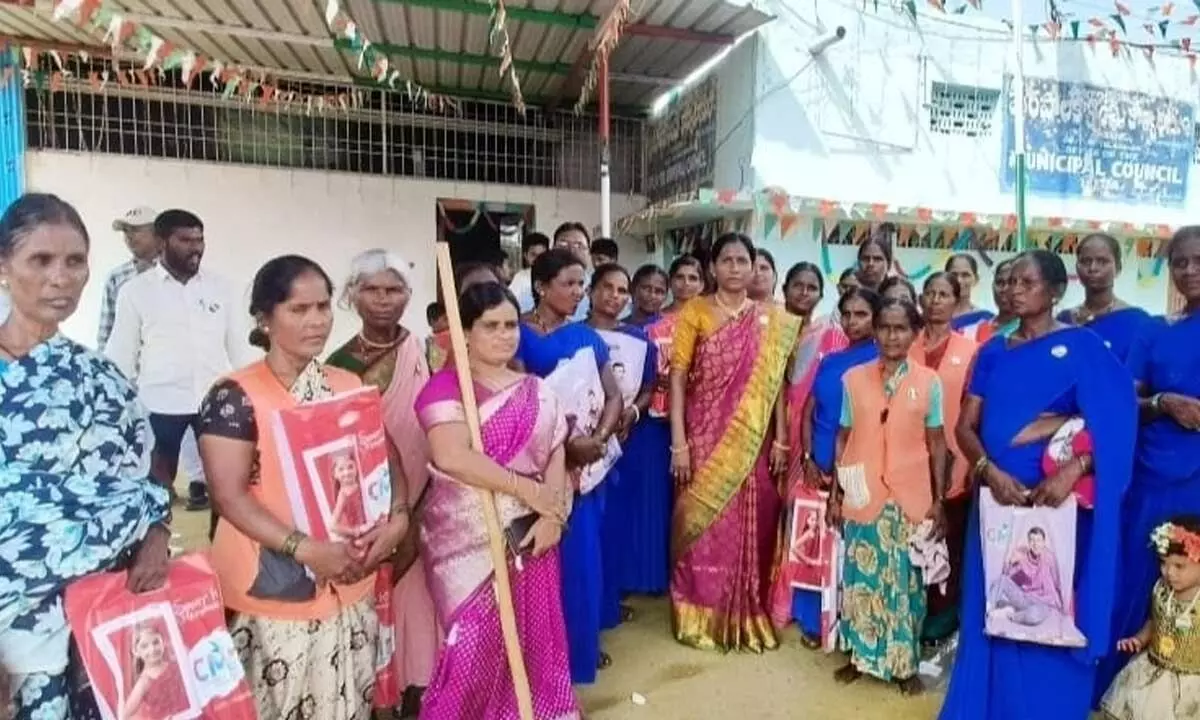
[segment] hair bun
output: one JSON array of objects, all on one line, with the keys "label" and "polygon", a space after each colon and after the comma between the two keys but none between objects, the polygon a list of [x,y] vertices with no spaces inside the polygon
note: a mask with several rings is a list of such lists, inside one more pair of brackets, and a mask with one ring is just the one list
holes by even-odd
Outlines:
[{"label": "hair bun", "polygon": [[264,330],[256,327],[250,331],[248,340],[250,345],[261,349],[268,352],[270,348],[270,341],[269,337]]}]

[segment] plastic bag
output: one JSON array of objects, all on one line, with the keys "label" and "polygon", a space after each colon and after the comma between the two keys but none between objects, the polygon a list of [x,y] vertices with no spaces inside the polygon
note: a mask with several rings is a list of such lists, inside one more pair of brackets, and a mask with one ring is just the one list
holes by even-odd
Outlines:
[{"label": "plastic bag", "polygon": [[275,412],[273,417],[284,479],[296,528],[319,540],[349,540],[359,537],[385,519],[391,510],[391,489],[387,442],[383,426],[379,389],[367,387],[327,399]]},{"label": "plastic bag", "polygon": [[126,590],[127,572],[93,574],[68,586],[65,601],[66,616],[104,719],[115,720],[119,717],[140,720],[253,720],[258,717],[254,699],[225,621],[225,614],[217,580],[205,553],[193,553],[170,561],[166,584],[158,590],[136,595]]},{"label": "plastic bag", "polygon": [[377,645],[376,668],[376,681],[373,702],[374,707],[386,709],[398,707],[401,702],[401,692],[397,670],[394,661],[396,650],[395,617],[393,602],[394,586],[392,564],[386,563],[381,565],[376,574],[375,593],[376,608],[379,624],[379,639]]}]

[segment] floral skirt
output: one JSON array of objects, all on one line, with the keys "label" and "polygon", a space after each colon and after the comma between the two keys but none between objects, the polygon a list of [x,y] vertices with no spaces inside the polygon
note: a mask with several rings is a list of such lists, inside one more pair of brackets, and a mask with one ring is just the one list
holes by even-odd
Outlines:
[{"label": "floral skirt", "polygon": [[912,677],[919,670],[920,634],[926,611],[926,592],[919,569],[910,563],[908,543],[915,526],[907,520],[896,504],[888,502],[874,522],[863,524],[847,521],[844,525],[845,558],[843,580],[841,649],[851,655],[851,661],[859,671],[887,681]]},{"label": "floral skirt", "polygon": [[1162,668],[1152,662],[1145,651],[1135,657],[1118,675],[1100,703],[1106,717],[1115,720],[1200,720],[1200,674],[1184,674]]},{"label": "floral skirt", "polygon": [[261,718],[276,720],[366,720],[371,717],[375,678],[376,647],[379,639],[379,627],[372,595],[326,619],[310,621],[283,621],[236,613],[231,618],[229,627]]}]

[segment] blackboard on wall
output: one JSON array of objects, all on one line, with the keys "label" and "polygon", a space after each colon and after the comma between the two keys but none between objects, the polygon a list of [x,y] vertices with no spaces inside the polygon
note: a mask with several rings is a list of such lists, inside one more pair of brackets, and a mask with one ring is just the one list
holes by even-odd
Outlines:
[{"label": "blackboard on wall", "polygon": [[714,184],[716,116],[718,90],[716,77],[712,75],[689,90],[660,118],[650,124],[648,134],[646,193],[650,201],[662,200],[703,188],[712,188]]}]

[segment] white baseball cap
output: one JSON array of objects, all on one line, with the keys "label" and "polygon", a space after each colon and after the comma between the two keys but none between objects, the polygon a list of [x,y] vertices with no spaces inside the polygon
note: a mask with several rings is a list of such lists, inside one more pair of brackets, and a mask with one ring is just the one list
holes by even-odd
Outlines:
[{"label": "white baseball cap", "polygon": [[158,213],[153,209],[147,206],[139,206],[128,211],[124,216],[113,221],[112,226],[113,230],[122,232],[143,227],[152,226]]}]

